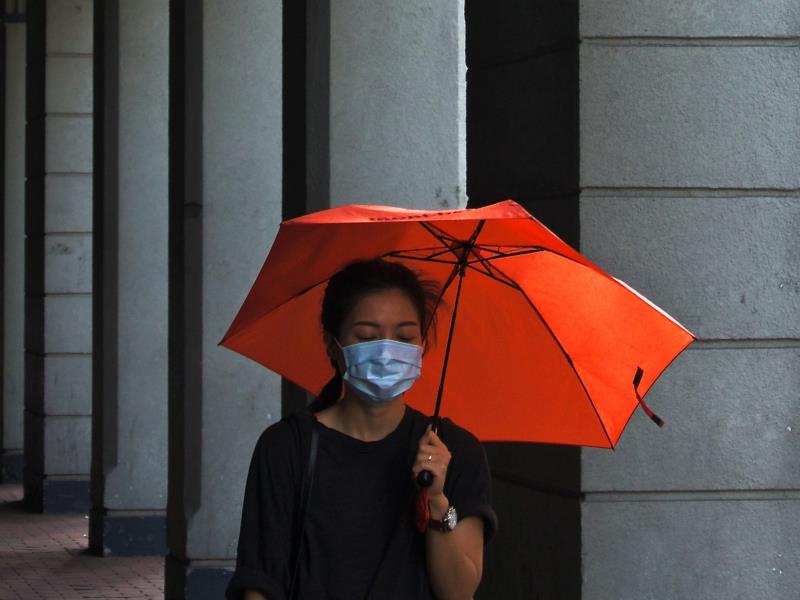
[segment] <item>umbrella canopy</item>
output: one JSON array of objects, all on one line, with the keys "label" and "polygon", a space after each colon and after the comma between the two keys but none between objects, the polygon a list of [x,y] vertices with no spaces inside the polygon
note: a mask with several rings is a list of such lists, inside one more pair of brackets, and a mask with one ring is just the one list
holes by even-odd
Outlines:
[{"label": "umbrella canopy", "polygon": [[[485,441],[523,441],[613,447],[640,400],[671,361],[696,338],[657,306],[574,250],[512,200],[481,208],[444,211],[413,210],[381,206],[343,206],[285,221],[249,293],[221,344],[266,366],[316,395],[333,374],[323,343],[320,319],[321,302],[328,278],[354,260],[381,257],[406,264],[423,278],[438,280],[444,289],[435,342],[423,359],[422,376],[403,398],[410,405],[429,414],[433,412],[448,347],[447,375],[441,392],[442,412]],[[451,313],[456,306],[458,313],[449,344]],[[632,382],[639,371],[638,388]]]}]

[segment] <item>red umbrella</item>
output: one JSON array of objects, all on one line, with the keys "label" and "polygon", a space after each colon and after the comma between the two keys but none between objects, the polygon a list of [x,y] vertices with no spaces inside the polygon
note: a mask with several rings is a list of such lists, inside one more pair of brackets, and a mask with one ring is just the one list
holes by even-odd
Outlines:
[{"label": "red umbrella", "polygon": [[524,441],[613,447],[639,403],[658,422],[641,399],[666,367],[695,337],[657,306],[570,247],[516,203],[510,200],[482,208],[444,211],[411,210],[381,206],[342,206],[285,221],[246,299],[221,344],[259,362],[316,395],[333,374],[322,340],[320,317],[321,300],[328,278],[353,260],[379,257],[404,263],[428,279],[438,280],[444,289],[439,310],[451,311],[438,320],[438,342],[425,354],[421,377],[403,399],[426,414],[443,412],[484,441]]}]

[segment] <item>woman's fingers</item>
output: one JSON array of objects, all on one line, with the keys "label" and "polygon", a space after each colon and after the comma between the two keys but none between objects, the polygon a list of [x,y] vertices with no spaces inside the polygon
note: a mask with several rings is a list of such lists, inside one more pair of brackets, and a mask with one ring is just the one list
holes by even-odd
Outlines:
[{"label": "woman's fingers", "polygon": [[447,449],[446,445],[444,444],[435,431],[434,432],[429,424],[419,441],[420,445],[427,444],[435,446],[440,448]]},{"label": "woman's fingers", "polygon": [[447,449],[445,445],[439,437],[436,432],[431,429],[427,431],[428,443],[438,447]]},{"label": "woman's fingers", "polygon": [[429,489],[429,493],[435,495],[442,493],[448,467],[452,457],[446,446],[429,425],[425,432],[420,438],[417,452],[412,470],[412,475],[415,479],[422,470],[428,470],[433,476],[433,482]]}]

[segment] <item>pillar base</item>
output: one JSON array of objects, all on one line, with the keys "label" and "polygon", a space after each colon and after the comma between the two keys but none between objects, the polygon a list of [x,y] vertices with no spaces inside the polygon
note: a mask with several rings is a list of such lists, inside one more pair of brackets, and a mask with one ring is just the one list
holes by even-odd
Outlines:
[{"label": "pillar base", "polygon": [[183,561],[171,554],[165,557],[165,597],[176,600],[218,600],[224,597],[226,588],[233,574],[234,561],[214,561],[214,565],[206,561]]},{"label": "pillar base", "polygon": [[44,513],[88,513],[90,509],[90,484],[88,479],[57,479],[45,477],[40,474],[24,470],[24,504],[34,511]]},{"label": "pillar base", "polygon": [[24,460],[22,451],[5,451],[0,458],[0,483],[21,483],[23,479]]},{"label": "pillar base", "polygon": [[166,531],[166,517],[164,512],[154,511],[152,515],[131,514],[126,511],[114,511],[92,508],[90,513],[89,532],[89,546],[92,553],[99,556],[163,556],[167,554]]}]

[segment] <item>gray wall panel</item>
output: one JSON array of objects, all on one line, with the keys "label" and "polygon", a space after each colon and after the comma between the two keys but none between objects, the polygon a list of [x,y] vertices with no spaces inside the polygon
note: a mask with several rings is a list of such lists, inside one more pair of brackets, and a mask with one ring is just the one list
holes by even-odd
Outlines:
[{"label": "gray wall panel", "polygon": [[81,116],[65,116],[58,115],[46,117],[45,134],[45,171],[60,173],[92,173],[92,120],[91,115]]},{"label": "gray wall panel", "polygon": [[49,414],[61,415],[91,415],[91,357],[87,355],[50,355],[43,358],[43,376],[45,402],[44,411]]},{"label": "gray wall panel", "polygon": [[49,416],[44,419],[44,465],[47,476],[73,475],[84,476],[89,472],[91,452],[90,438],[91,434],[91,420],[89,416]]},{"label": "gray wall panel", "polygon": [[731,2],[731,0],[582,0],[580,4],[581,18],[581,36],[665,36],[720,37],[727,36],[760,37],[796,36],[800,34],[800,5],[794,0],[767,0]]},{"label": "gray wall panel", "polygon": [[800,197],[758,197],[745,194],[741,197],[688,197],[657,194],[643,197],[635,192],[619,195],[600,196],[589,192],[581,196],[582,250],[588,257],[651,299],[700,337],[719,339],[752,338],[799,338],[800,332]]},{"label": "gray wall panel", "polygon": [[65,53],[80,53],[91,54],[93,50],[93,0],[43,0],[46,5],[46,39],[45,44],[48,54]]},{"label": "gray wall panel", "polygon": [[797,518],[800,507],[800,497],[783,500],[745,501],[631,502],[584,502],[583,507],[583,537],[584,541],[583,600],[636,600],[691,599],[713,600],[748,599],[795,600],[800,586],[800,522]]},{"label": "gray wall panel", "polygon": [[45,92],[45,110],[48,114],[53,113],[90,113],[92,109],[93,95],[92,87],[84,85],[92,78],[93,61],[91,56],[53,56],[46,59],[46,72],[47,84]]},{"label": "gray wall panel", "polygon": [[90,354],[92,347],[92,331],[91,304],[92,300],[90,295],[54,295],[45,297],[44,304],[44,321],[45,325],[44,340],[44,350],[47,354],[54,353],[69,353]]},{"label": "gray wall panel", "polygon": [[798,394],[800,387],[800,348],[753,348],[707,349],[695,346],[682,354],[653,387],[646,398],[651,408],[668,423],[660,430],[638,409],[614,452],[591,449],[582,450],[582,483],[584,491],[715,490],[800,489],[800,416]]},{"label": "gray wall panel", "polygon": [[581,118],[588,126],[581,128],[581,184],[585,187],[649,187],[800,188],[800,144],[800,113],[796,101],[800,94],[800,46],[619,46],[584,43],[581,50]]},{"label": "gray wall panel", "polygon": [[92,239],[90,234],[48,234],[44,240],[45,293],[90,293],[92,289]]},{"label": "gray wall panel", "polygon": [[90,174],[49,174],[45,176],[45,209],[44,226],[46,232],[92,232],[92,178]]},{"label": "gray wall panel", "polygon": [[422,208],[462,208],[466,202],[466,143],[463,22],[464,1],[432,2],[425,0],[408,0],[403,3],[366,0],[331,2],[330,99],[330,196],[332,205],[355,203],[380,203]]}]

